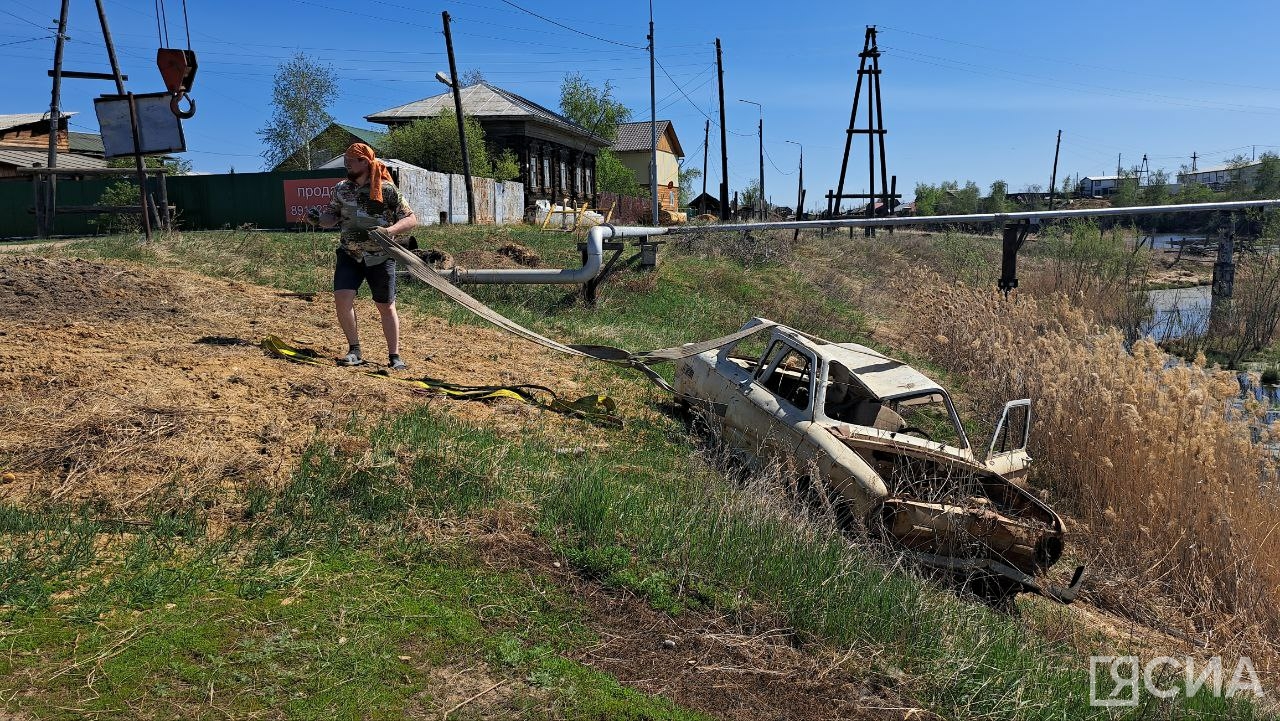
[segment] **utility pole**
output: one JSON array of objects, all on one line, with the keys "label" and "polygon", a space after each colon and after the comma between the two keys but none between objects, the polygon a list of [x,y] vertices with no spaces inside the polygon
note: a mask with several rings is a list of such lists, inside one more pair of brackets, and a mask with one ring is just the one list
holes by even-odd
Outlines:
[{"label": "utility pole", "polygon": [[1121,174],[1121,162],[1122,154],[1118,154],[1117,160],[1116,175],[1117,180],[1116,185],[1118,187]]},{"label": "utility pole", "polygon": [[757,105],[759,115],[758,129],[759,147],[759,191],[757,203],[758,217],[762,222],[765,219],[764,210],[765,205],[764,184],[764,166],[763,133],[762,104],[751,100],[739,99],[740,102]]},{"label": "utility pole", "polygon": [[1056,173],[1058,164],[1061,136],[1061,129],[1057,134],[1057,139],[1055,147],[1055,156],[1051,176],[1049,196],[1048,210],[1053,210],[1053,205],[1054,195],[1056,187]]},{"label": "utility pole", "polygon": [[726,123],[724,84],[724,77],[720,39],[716,38],[715,42],[718,79],[720,130],[720,136],[722,167],[722,177],[719,194],[720,200],[720,221],[727,221],[729,217],[728,175]]},{"label": "utility pole", "polygon": [[[708,164],[709,138],[709,132],[710,118],[705,120],[704,135],[704,156],[703,173],[702,192],[705,197],[706,191]],[[705,213],[705,199],[701,209],[701,213]]]},{"label": "utility pole", "polygon": [[785,140],[785,142],[799,146],[800,150],[798,174],[797,204],[796,206],[795,217],[797,221],[803,220],[803,198],[804,194],[803,181],[803,145],[797,141],[789,140]]},{"label": "utility pole", "polygon": [[[62,0],[55,49],[53,80],[49,122],[50,127],[47,168],[57,168],[57,142],[60,124],[60,86],[62,74],[62,64],[69,8],[69,0]],[[42,208],[37,208],[36,220],[37,224],[37,236],[44,237],[52,228],[55,196],[56,174],[50,174],[44,182]]]},{"label": "utility pole", "polygon": [[1191,157],[1192,163],[1191,169],[1193,173],[1197,171],[1197,161],[1198,155],[1194,150]]},{"label": "utility pole", "polygon": [[460,94],[460,88],[450,30],[450,14],[445,10],[442,15],[450,72],[450,81],[455,107],[455,112],[458,126],[468,210],[467,224],[475,223],[476,219],[476,214],[469,155],[466,136],[466,130]]},{"label": "utility pole", "polygon": [[649,36],[651,107],[651,154],[649,171],[652,209],[652,225],[659,226],[659,206],[657,172],[657,137],[656,114],[655,67],[655,53],[653,11],[652,0],[649,1]]}]

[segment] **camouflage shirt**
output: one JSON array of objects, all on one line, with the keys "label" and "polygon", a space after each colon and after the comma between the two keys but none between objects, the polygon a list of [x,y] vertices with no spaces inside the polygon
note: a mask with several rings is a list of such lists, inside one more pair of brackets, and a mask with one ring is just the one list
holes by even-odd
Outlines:
[{"label": "camouflage shirt", "polygon": [[379,203],[371,200],[369,185],[357,187],[351,180],[343,180],[334,187],[329,207],[339,216],[341,227],[340,246],[358,260],[365,259],[371,261],[378,257],[385,259],[385,252],[377,242],[369,238],[368,232],[370,228],[390,225],[412,214],[412,210],[393,183],[384,181],[382,185],[383,200]]}]

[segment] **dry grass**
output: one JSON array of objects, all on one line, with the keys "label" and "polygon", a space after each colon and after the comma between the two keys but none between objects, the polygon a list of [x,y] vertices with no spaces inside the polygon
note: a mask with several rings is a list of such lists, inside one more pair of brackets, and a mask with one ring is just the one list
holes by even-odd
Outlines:
[{"label": "dry grass", "polygon": [[1092,565],[1093,599],[1134,619],[1172,624],[1165,611],[1176,610],[1183,630],[1220,648],[1269,646],[1280,626],[1276,610],[1280,597],[1280,537],[1273,509],[1275,463],[1264,446],[1250,442],[1250,423],[1261,409],[1248,407],[1233,415],[1227,411],[1239,388],[1232,374],[1199,364],[1174,363],[1150,341],[1127,345],[1121,332],[1097,326],[1076,299],[1060,294],[1039,298],[1021,296],[1007,301],[994,291],[950,284],[927,272],[907,272],[895,276],[894,284],[907,299],[914,322],[903,325],[905,341],[939,365],[970,379],[968,394],[976,407],[991,417],[1006,398],[1033,397],[1035,415],[1031,451],[1036,460],[1034,480],[1068,516],[1071,545]]}]

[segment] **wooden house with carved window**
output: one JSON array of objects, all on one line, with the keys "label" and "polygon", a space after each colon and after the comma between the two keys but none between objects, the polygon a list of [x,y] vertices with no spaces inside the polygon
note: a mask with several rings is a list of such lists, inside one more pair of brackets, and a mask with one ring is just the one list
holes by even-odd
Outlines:
[{"label": "wooden house with carved window", "polygon": [[[524,183],[526,204],[542,198],[557,203],[566,200],[574,204],[589,203],[594,206],[597,201],[596,176],[596,154],[611,143],[561,115],[525,98],[485,82],[460,89],[463,114],[474,117],[484,130],[487,143],[495,153],[509,148],[517,155],[521,170],[520,182]],[[454,112],[452,90],[434,96],[365,116],[367,121],[388,126],[392,129],[409,124],[419,119],[438,116],[442,110]]]}]

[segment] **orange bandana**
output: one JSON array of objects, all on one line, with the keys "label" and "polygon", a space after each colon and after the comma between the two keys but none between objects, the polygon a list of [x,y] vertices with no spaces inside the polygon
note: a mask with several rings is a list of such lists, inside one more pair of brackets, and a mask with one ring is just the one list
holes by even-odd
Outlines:
[{"label": "orange bandana", "polygon": [[361,157],[368,161],[369,167],[370,199],[378,202],[382,201],[382,181],[392,182],[390,173],[385,164],[377,159],[374,150],[366,144],[357,142],[349,146],[345,152],[346,157]]}]

